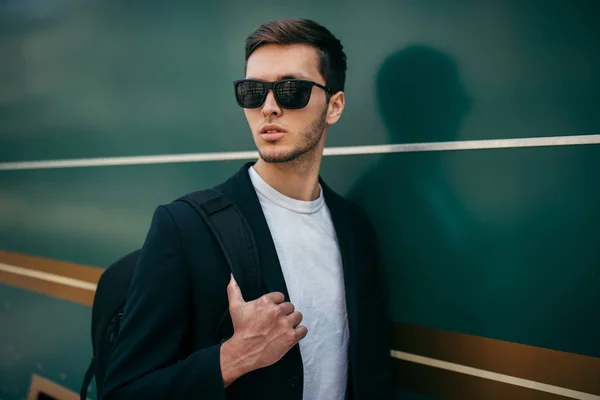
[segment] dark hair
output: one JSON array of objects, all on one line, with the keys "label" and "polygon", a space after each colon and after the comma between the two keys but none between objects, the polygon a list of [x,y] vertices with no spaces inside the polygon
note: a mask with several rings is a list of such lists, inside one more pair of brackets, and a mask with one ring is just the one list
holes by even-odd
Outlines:
[{"label": "dark hair", "polygon": [[308,44],[317,48],[319,71],[323,77],[327,86],[335,93],[344,90],[346,70],[346,57],[341,42],[327,29],[314,21],[306,19],[283,19],[271,21],[263,25],[247,37],[246,44],[245,58],[246,62],[252,53],[262,45],[271,44]]}]

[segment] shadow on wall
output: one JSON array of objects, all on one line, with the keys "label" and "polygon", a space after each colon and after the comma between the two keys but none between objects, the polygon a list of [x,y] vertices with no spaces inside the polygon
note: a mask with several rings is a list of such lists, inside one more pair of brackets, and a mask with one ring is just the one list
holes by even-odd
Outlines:
[{"label": "shadow on wall", "polygon": [[[372,219],[379,237],[390,295],[391,315],[395,321],[478,335],[599,357],[600,320],[591,317],[599,305],[597,294],[600,290],[598,240],[600,229],[599,146],[542,147],[496,150],[411,152],[381,155],[354,184],[347,196],[362,205]],[[392,143],[450,141],[458,138],[464,118],[472,111],[472,102],[461,81],[459,68],[450,55],[426,46],[413,46],[391,54],[382,64],[375,81],[378,106]],[[574,119],[571,125],[576,126],[582,119]]]},{"label": "shadow on wall", "polygon": [[412,46],[391,54],[383,63],[379,70],[376,81],[376,90],[378,107],[387,129],[391,143],[447,141],[455,140],[464,118],[470,109],[472,101],[464,89],[456,62],[447,54],[427,46]]},{"label": "shadow on wall", "polygon": [[[471,215],[464,207],[445,175],[443,160],[444,154],[439,151],[382,155],[355,184],[350,190],[349,197],[362,205],[373,220],[383,251],[383,259],[393,290],[390,290],[393,318],[398,321],[427,322],[420,315],[432,315],[429,310],[436,310],[435,320],[438,326],[455,326],[472,319],[465,307],[468,293],[473,296],[473,288],[468,291],[460,290],[477,278],[478,271],[472,258],[467,257],[467,250],[475,245],[477,239],[473,234]],[[377,103],[392,143],[450,141],[456,138],[472,102],[461,81],[457,65],[451,56],[441,51],[425,46],[412,46],[389,55],[380,67],[376,80]],[[455,288],[440,292],[437,288],[449,286]]]}]

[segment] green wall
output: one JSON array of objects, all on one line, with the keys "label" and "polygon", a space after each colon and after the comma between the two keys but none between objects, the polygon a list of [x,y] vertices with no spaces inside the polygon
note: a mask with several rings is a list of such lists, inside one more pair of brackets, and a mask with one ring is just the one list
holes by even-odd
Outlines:
[{"label": "green wall", "polygon": [[[347,105],[341,122],[330,131],[327,146],[336,146],[535,137],[600,133],[600,29],[595,21],[600,9],[597,2],[461,2],[460,6],[441,1],[311,1],[287,3],[266,0],[218,3],[91,0],[6,0],[0,4],[0,162],[76,158],[253,150],[243,113],[234,102],[231,82],[242,75],[244,37],[266,20],[302,16],[324,23],[342,40],[348,56]],[[322,174],[337,191],[360,201],[375,221],[384,249],[393,320],[600,357],[600,324],[598,316],[600,285],[600,145],[539,148],[428,152],[326,157]],[[240,168],[240,161],[201,163],[0,171],[0,249],[103,267],[143,242],[154,207],[188,191],[218,183]],[[0,399],[23,399],[31,373],[37,373],[77,390],[90,354],[89,308],[0,284]],[[426,398],[405,391],[401,398]]]}]

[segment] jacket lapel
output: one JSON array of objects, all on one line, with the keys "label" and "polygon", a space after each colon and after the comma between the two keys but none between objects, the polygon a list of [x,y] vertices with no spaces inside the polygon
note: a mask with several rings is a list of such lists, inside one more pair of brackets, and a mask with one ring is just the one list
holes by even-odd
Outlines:
[{"label": "jacket lapel", "polygon": [[353,217],[346,201],[332,190],[320,179],[320,182],[324,192],[324,196],[329,209],[334,227],[337,235],[343,267],[345,292],[349,331],[349,355],[350,367],[355,366],[358,358],[357,347],[357,330],[359,322],[358,317],[358,301],[359,291],[357,285],[356,255],[354,252],[355,241],[353,235],[354,230],[350,222]]},{"label": "jacket lapel", "polygon": [[222,185],[218,187],[231,201],[237,205],[247,220],[253,232],[258,250],[258,261],[263,285],[266,293],[273,292],[279,292],[283,293],[285,297],[285,301],[290,301],[289,295],[280,263],[271,234],[257,195],[248,173],[248,169],[254,162],[248,162],[237,173]]},{"label": "jacket lapel", "polygon": [[[290,301],[289,295],[274,243],[257,195],[248,173],[248,168],[254,163],[247,163],[232,178],[216,188],[221,191],[238,207],[247,220],[253,232],[258,253],[258,265],[265,293],[274,292],[284,293],[285,301]],[[253,371],[240,379],[244,381],[242,391],[246,393],[252,393],[251,397],[268,400],[284,397],[293,400],[301,400],[303,383],[303,364],[298,343],[274,366]]]}]

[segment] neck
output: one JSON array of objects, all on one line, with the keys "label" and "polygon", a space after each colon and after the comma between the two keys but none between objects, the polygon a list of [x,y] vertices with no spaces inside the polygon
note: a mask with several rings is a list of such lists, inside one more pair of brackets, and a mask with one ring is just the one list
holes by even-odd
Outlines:
[{"label": "neck", "polygon": [[319,196],[319,190],[318,181],[321,159],[313,160],[306,162],[309,160],[295,160],[291,162],[283,163],[268,163],[260,159],[254,164],[254,168],[264,181],[276,190],[288,197],[298,200],[307,201],[311,201],[316,200]]}]

